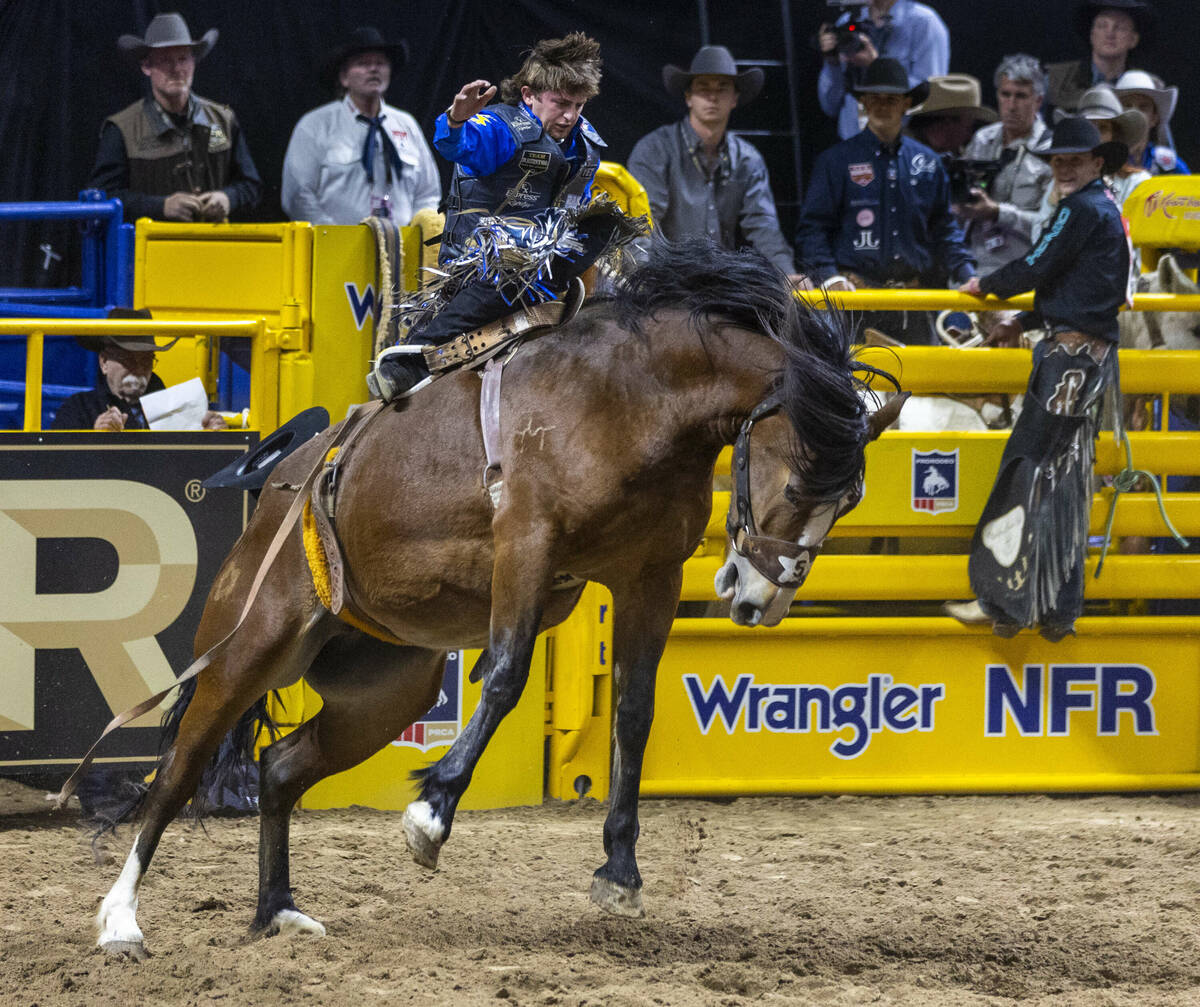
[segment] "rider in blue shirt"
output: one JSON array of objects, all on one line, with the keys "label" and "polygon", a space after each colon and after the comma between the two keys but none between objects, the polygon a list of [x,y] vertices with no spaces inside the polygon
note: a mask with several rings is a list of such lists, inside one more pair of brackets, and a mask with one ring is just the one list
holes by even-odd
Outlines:
[{"label": "rider in blue shirt", "polygon": [[[570,210],[587,204],[604,142],[581,114],[586,101],[598,93],[600,76],[599,44],[578,31],[563,38],[539,42],[517,74],[501,83],[501,102],[488,107],[498,88],[483,79],[465,85],[436,123],[434,147],[455,164],[446,204],[446,221],[438,260],[445,265],[472,249],[475,229],[498,219],[536,220],[556,207]],[[463,285],[431,320],[414,327],[406,343],[381,352],[367,384],[387,401],[411,394],[432,380],[422,351],[497,320],[534,301],[534,292],[506,290],[483,276]],[[573,222],[570,253],[552,256],[542,284],[543,293],[558,298],[612,244],[619,226],[611,214],[601,212]]]}]

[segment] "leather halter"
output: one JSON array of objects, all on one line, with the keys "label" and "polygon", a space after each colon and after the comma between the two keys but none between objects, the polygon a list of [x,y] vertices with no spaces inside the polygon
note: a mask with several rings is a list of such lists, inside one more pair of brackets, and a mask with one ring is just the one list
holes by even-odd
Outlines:
[{"label": "leather halter", "polygon": [[742,425],[734,444],[732,468],[733,481],[731,511],[727,519],[726,528],[735,552],[747,560],[756,571],[777,587],[789,588],[798,587],[806,577],[809,564],[800,565],[815,549],[792,541],[759,535],[753,516],[750,492],[750,438],[756,422],[781,410],[782,402],[774,393],[757,405]]}]

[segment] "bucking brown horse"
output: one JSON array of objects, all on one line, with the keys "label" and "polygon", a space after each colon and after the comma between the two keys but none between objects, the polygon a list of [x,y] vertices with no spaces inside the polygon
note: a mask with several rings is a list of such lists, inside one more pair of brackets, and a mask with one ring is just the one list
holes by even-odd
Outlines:
[{"label": "bucking brown horse", "polygon": [[[729,525],[735,549],[717,581],[739,624],[781,620],[834,521],[860,498],[866,443],[895,417],[901,398],[872,414],[845,316],[798,306],[782,276],[757,256],[691,245],[662,247],[611,296],[586,305],[574,321],[525,344],[507,365],[500,400],[503,489],[495,507],[485,487],[477,373],[459,372],[441,379],[400,405],[379,410],[339,457],[335,521],[345,563],[347,591],[366,633],[334,615],[317,597],[298,524],[288,532],[240,626],[200,675],[137,811],[141,825],[123,870],[96,917],[100,944],[114,954],[145,955],[136,916],[138,888],[165,827],[189,800],[222,739],[268,692],[304,679],[324,698],[320,713],[262,752],[260,764],[260,884],[255,930],[324,934],[324,927],[295,907],[289,883],[289,816],[298,798],[318,780],[356,765],[386,745],[435,703],[448,648],[485,647],[474,672],[484,678],[480,705],[447,753],[420,773],[420,794],[402,820],[415,861],[432,869],[484,748],[525,687],[536,634],[567,617],[587,580],[602,583],[613,593],[616,706],[610,806],[603,833],[607,861],[595,872],[590,898],[611,913],[641,916],[641,881],[635,856],[640,768],[653,714],[656,670],[679,602],[683,564],[701,540],[711,509],[714,464],[721,447],[739,441]],[[315,438],[277,465],[246,530],[214,581],[198,632],[196,653],[205,652],[234,628],[263,559],[308,475],[325,457],[337,426]]]}]

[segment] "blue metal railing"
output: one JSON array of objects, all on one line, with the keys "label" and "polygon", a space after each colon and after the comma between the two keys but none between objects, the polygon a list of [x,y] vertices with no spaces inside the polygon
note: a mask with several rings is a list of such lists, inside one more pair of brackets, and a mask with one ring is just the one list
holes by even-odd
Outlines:
[{"label": "blue metal railing", "polygon": [[[76,286],[57,288],[0,287],[0,315],[28,315],[62,317],[101,317],[106,306],[131,306],[132,300],[133,226],[123,223],[123,206],[119,199],[106,199],[99,190],[84,190],[77,202],[40,202],[0,203],[0,222],[20,220],[80,220],[83,224],[80,283]],[[37,309],[46,306],[48,311]]]}]

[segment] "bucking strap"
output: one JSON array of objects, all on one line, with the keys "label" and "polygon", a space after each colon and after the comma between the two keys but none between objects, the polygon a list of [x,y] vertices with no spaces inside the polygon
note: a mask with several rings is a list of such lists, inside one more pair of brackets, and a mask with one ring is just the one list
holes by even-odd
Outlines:
[{"label": "bucking strap", "polygon": [[506,318],[455,338],[443,344],[424,349],[425,362],[434,374],[474,362],[482,362],[512,341],[534,330],[559,324],[567,308],[563,301],[550,301],[526,308]]}]

